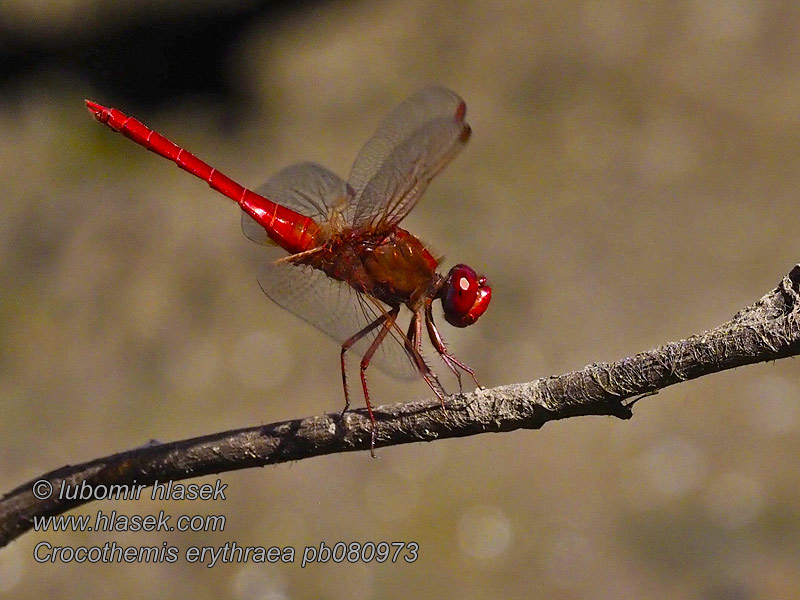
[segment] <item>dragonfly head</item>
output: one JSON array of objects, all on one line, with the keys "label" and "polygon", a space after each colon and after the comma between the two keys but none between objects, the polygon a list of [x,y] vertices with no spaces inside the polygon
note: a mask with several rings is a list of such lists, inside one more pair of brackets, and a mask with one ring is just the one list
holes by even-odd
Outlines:
[{"label": "dragonfly head", "polygon": [[445,318],[451,325],[458,327],[465,327],[476,322],[488,307],[491,297],[491,287],[487,285],[487,279],[477,274],[473,269],[466,265],[458,264],[451,268],[443,283],[439,294],[443,306]]}]

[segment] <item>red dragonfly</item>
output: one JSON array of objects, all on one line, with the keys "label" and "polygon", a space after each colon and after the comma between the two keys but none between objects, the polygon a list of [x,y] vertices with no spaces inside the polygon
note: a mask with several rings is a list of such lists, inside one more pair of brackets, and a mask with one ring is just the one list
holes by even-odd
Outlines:
[{"label": "red dragonfly", "polygon": [[[307,162],[284,168],[255,193],[237,183],[134,118],[87,100],[86,105],[97,120],[174,163],[238,203],[244,212],[241,225],[246,236],[257,243],[277,245],[286,252],[280,259],[266,262],[258,276],[263,291],[278,304],[306,320],[341,343],[341,365],[346,411],[350,406],[344,355],[352,348],[361,355],[360,378],[372,428],[371,450],[374,454],[376,427],[365,374],[377,351],[379,364],[398,375],[398,357],[407,370],[420,374],[444,405],[445,389],[422,355],[423,321],[432,346],[461,385],[460,368],[478,382],[472,369],[450,354],[433,319],[432,302],[440,298],[447,322],[459,328],[471,325],[487,310],[492,293],[486,279],[464,264],[455,265],[445,276],[436,272],[440,262],[416,236],[399,227],[400,221],[412,210],[434,176],[453,159],[470,138],[471,129],[465,121],[466,104],[455,92],[433,85],[418,92],[392,111],[356,157],[348,182],[318,164]],[[397,320],[402,304],[412,312],[408,330],[402,329]],[[389,337],[399,343],[382,344]]]}]

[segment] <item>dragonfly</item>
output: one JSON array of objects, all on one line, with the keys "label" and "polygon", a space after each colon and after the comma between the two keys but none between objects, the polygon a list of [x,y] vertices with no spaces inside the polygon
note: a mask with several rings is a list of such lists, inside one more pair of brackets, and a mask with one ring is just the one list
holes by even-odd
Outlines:
[{"label": "dragonfly", "polygon": [[[373,457],[377,430],[367,382],[367,370],[373,360],[393,375],[420,375],[445,407],[446,390],[423,355],[423,326],[437,355],[456,378],[462,391],[461,370],[479,385],[473,369],[459,360],[449,351],[434,319],[433,302],[440,299],[446,322],[460,328],[474,324],[488,308],[492,292],[486,278],[465,264],[456,264],[444,275],[438,271],[441,261],[418,237],[398,226],[422,197],[431,180],[457,155],[470,138],[471,130],[465,120],[466,104],[453,90],[431,85],[417,92],[392,111],[357,155],[347,182],[324,167],[310,161],[286,167],[255,191],[249,190],[131,116],[86,99],[88,111],[100,122],[196,176],[241,206],[243,234],[256,243],[270,246],[281,255],[262,264],[257,278],[264,293],[279,305],[322,330],[341,344],[340,359],[346,411],[351,407],[344,356],[352,350],[360,356],[360,381],[372,429],[370,449]],[[407,328],[402,327],[398,319],[403,305],[412,313]]]}]

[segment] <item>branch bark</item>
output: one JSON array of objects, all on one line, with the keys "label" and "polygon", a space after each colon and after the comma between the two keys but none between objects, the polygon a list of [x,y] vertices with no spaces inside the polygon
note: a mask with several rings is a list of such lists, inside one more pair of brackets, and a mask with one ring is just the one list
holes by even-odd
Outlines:
[{"label": "branch bark", "polygon": [[[673,384],[740,366],[783,358],[800,353],[800,263],[789,272],[775,289],[714,329],[611,363],[594,363],[580,370],[531,382],[497,387],[449,397],[445,411],[435,399],[379,407],[374,410],[377,423],[377,447],[519,429],[537,429],[548,421],[583,415],[609,415],[628,420],[632,415],[631,406],[640,398]],[[42,475],[5,494],[0,501],[0,548],[31,528],[35,517],[59,514],[91,500],[58,498],[63,485],[111,486],[152,485],[156,480],[164,482],[335,453],[370,449],[371,427],[365,408],[341,414],[334,413],[225,432],[170,443],[153,444],[78,465],[68,465]],[[50,483],[54,491],[49,498],[36,499],[33,485],[42,479]]]}]

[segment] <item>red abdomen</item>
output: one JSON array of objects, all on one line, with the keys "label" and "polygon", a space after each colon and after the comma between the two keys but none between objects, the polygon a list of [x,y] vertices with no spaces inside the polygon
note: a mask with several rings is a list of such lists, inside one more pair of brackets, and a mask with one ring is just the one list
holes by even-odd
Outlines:
[{"label": "red abdomen", "polygon": [[87,106],[97,120],[155,153],[171,160],[182,169],[206,181],[208,185],[238,203],[243,210],[264,227],[267,234],[274,242],[292,254],[308,250],[319,245],[324,237],[317,223],[312,219],[274,202],[242,186],[195,156],[149,128],[133,117],[129,117],[117,109],[108,108],[88,100]]}]

